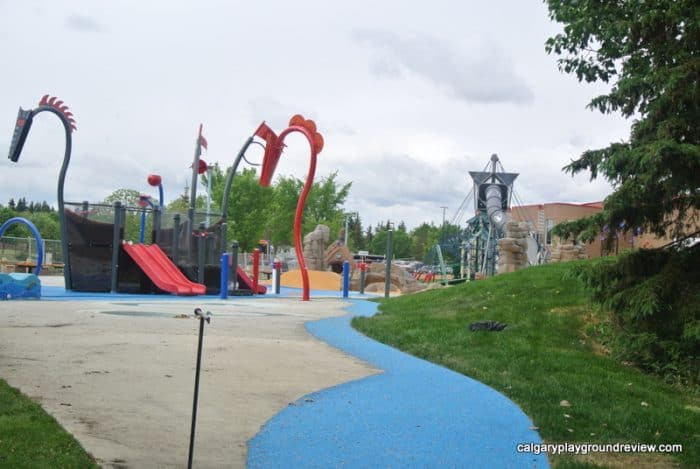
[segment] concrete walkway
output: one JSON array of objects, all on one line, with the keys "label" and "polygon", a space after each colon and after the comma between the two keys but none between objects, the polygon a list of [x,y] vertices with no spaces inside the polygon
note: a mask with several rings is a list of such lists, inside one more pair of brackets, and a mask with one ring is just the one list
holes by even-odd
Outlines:
[{"label": "concrete walkway", "polygon": [[35,400],[78,440],[106,468],[186,467],[187,461],[199,321],[191,318],[195,306],[210,310],[215,316],[205,332],[195,457],[195,468],[245,467],[247,443],[271,417],[302,395],[379,372],[366,364],[312,337],[304,328],[304,322],[344,314],[342,301],[319,299],[305,303],[295,299],[260,300],[245,298],[222,301],[211,297],[153,300],[119,298],[111,302],[106,294],[103,301],[0,301],[0,377]]},{"label": "concrete walkway", "polygon": [[66,294],[57,283],[45,282],[43,301],[0,301],[0,377],[40,403],[106,468],[186,467],[198,324],[191,314],[196,306],[213,312],[213,322],[206,326],[194,467],[250,467],[255,468],[326,467],[547,467],[546,457],[516,453],[517,443],[541,442],[530,421],[516,405],[489,387],[454,372],[407,355],[362,336],[350,327],[351,315],[374,315],[377,304],[364,301],[342,301],[338,292],[312,292],[312,302],[300,302],[298,291],[283,289],[284,296],[218,298],[141,295]]}]

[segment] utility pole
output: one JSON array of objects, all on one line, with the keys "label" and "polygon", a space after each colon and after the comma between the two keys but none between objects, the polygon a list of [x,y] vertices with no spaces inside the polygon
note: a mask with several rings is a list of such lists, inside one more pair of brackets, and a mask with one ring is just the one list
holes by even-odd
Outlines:
[{"label": "utility pole", "polygon": [[356,217],[358,217],[358,212],[348,212],[344,214],[345,218],[344,240],[345,247],[346,246],[348,245],[348,239],[349,223],[350,217],[354,215]]},{"label": "utility pole", "polygon": [[441,206],[442,212],[442,219],[441,238],[441,244],[444,244],[445,240],[444,238],[445,236],[445,217],[446,209],[449,207],[445,206]]}]

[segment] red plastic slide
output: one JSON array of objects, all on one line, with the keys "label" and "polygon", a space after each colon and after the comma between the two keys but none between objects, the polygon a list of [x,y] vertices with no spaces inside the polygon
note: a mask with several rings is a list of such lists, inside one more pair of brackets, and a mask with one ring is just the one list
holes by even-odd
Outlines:
[{"label": "red plastic slide", "polygon": [[[253,289],[253,281],[245,272],[239,265],[237,269],[238,279],[239,285],[242,284],[248,289],[252,291]],[[257,294],[265,294],[267,290],[266,286],[259,284]]]},{"label": "red plastic slide", "polygon": [[206,290],[205,285],[192,282],[180,271],[157,245],[132,244],[124,243],[123,247],[126,253],[130,256],[157,287],[165,291],[179,295],[198,295],[205,294]]}]

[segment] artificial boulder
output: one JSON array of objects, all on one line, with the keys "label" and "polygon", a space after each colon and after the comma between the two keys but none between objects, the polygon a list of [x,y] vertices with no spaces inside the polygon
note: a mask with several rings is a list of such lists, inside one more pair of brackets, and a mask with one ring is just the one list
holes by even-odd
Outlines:
[{"label": "artificial boulder", "polygon": [[575,245],[570,243],[558,246],[553,251],[550,258],[550,262],[564,262],[581,259],[587,259],[588,257],[585,246],[579,244]]},{"label": "artificial boulder", "polygon": [[307,269],[312,270],[325,270],[326,266],[324,262],[324,257],[325,247],[329,240],[330,230],[328,226],[320,224],[313,231],[304,236],[303,241],[303,254]]},{"label": "artificial boulder", "polygon": [[[403,268],[392,264],[391,272],[390,287],[391,291],[397,291],[402,294],[418,292],[426,288],[425,284],[418,281],[409,273]],[[370,263],[365,275],[365,291],[371,292],[378,291],[384,292],[385,280],[385,265],[380,263]],[[359,291],[360,287],[360,273],[359,269],[353,269],[350,281],[350,289],[354,291]]]},{"label": "artificial boulder", "polygon": [[529,228],[526,222],[515,222],[511,221],[506,224],[505,229],[505,237],[498,240],[499,257],[498,262],[498,273],[514,272],[528,265],[527,246],[527,237],[529,233]]}]

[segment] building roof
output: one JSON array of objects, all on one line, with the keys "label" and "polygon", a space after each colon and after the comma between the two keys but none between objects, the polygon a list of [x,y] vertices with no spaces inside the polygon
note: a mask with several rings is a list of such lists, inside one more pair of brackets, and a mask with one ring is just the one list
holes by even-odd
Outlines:
[{"label": "building roof", "polygon": [[530,204],[515,206],[513,206],[513,209],[521,209],[529,207],[540,207],[556,205],[563,206],[568,206],[581,207],[601,209],[603,208],[603,201],[595,201],[597,202],[579,203],[555,202],[550,202],[542,204]]}]

